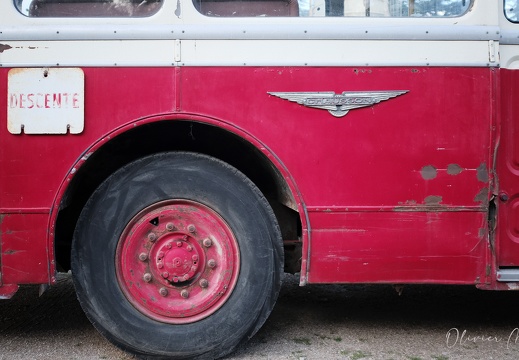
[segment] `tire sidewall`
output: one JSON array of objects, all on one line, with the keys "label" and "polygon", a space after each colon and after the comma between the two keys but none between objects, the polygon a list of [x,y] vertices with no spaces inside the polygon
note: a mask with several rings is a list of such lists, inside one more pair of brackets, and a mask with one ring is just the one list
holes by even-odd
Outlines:
[{"label": "tire sidewall", "polygon": [[[243,175],[228,165],[210,157],[188,153],[164,153],[146,157],[126,166],[109,177],[94,193],[81,214],[73,241],[72,260],[74,280],[79,299],[87,315],[101,333],[122,348],[141,355],[172,356],[183,358],[215,358],[226,354],[238,345],[242,339],[252,336],[266,319],[279,290],[281,266],[281,248],[279,231],[267,202],[256,187]],[[223,218],[233,233],[238,243],[240,255],[240,270],[237,281],[232,293],[224,305],[209,317],[193,323],[178,325],[165,324],[148,318],[133,307],[128,301],[118,285],[115,267],[115,255],[118,242],[125,227],[138,212],[152,204],[168,199],[184,199],[198,202],[212,209]]]}]

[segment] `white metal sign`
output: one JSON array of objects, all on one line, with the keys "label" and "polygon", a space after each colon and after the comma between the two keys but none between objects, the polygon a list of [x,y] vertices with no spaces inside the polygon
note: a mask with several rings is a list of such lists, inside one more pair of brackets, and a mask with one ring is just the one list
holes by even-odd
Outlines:
[{"label": "white metal sign", "polygon": [[64,134],[68,133],[75,134],[82,133],[84,126],[84,74],[81,68],[28,68],[24,69],[10,69],[8,76],[8,131],[13,134]]}]

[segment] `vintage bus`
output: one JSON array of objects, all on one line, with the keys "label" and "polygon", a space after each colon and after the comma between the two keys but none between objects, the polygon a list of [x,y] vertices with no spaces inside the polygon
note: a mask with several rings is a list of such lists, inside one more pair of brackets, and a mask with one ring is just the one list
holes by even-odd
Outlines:
[{"label": "vintage bus", "polygon": [[228,354],[261,327],[274,306],[284,272],[300,273],[300,285],[322,283],[457,284],[496,290],[519,289],[519,152],[515,126],[519,124],[519,0],[15,0],[0,3],[0,298],[11,298],[22,284],[39,284],[42,291],[54,284],[59,273],[71,271],[79,302],[96,328],[114,344],[138,356],[213,359]]}]

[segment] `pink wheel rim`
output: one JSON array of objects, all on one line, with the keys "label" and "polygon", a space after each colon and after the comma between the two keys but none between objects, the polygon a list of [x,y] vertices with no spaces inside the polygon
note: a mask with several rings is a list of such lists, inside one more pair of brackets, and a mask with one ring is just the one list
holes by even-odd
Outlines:
[{"label": "pink wheel rim", "polygon": [[238,244],[229,226],[216,212],[202,204],[186,200],[168,200],[153,205],[141,211],[128,224],[121,235],[116,252],[116,271],[119,285],[130,303],[143,314],[160,322],[179,324],[198,321],[212,314],[226,302],[236,285],[240,264]]}]

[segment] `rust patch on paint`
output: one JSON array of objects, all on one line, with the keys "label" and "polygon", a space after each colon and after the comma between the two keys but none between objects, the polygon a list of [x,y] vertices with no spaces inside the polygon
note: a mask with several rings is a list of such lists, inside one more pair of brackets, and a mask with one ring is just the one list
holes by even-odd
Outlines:
[{"label": "rust patch on paint", "polygon": [[0,44],[0,53],[2,53],[7,50],[11,49],[13,48],[9,45],[5,44]]},{"label": "rust patch on paint", "polygon": [[480,191],[474,198],[474,202],[478,202],[483,204],[487,204],[488,202],[488,196],[489,192],[488,188],[484,188],[480,190]]},{"label": "rust patch on paint", "polygon": [[488,170],[487,169],[485,163],[481,163],[479,167],[477,169],[477,177],[478,181],[485,183],[487,183],[489,180]]},{"label": "rust patch on paint", "polygon": [[438,205],[440,204],[442,200],[442,196],[431,195],[431,196],[426,197],[424,200],[425,205],[431,206],[432,205]]},{"label": "rust patch on paint", "polygon": [[421,175],[424,180],[431,180],[437,177],[437,170],[434,166],[430,165],[426,165],[428,166],[424,166],[421,170]]},{"label": "rust patch on paint", "polygon": [[459,175],[463,170],[464,169],[457,164],[449,164],[447,167],[447,174],[455,176],[455,175]]}]

